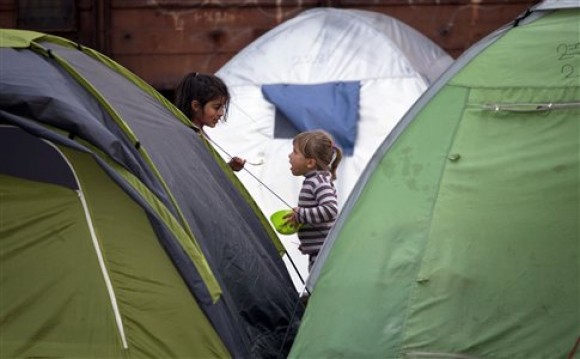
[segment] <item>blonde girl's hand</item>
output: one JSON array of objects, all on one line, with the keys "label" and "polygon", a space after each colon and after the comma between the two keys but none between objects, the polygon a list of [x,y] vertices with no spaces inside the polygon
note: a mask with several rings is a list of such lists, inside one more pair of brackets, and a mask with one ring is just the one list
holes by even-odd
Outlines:
[{"label": "blonde girl's hand", "polygon": [[285,224],[297,225],[298,224],[298,220],[297,215],[298,208],[293,208],[292,212],[287,214],[283,217],[285,220]]},{"label": "blonde girl's hand", "polygon": [[231,158],[231,159],[228,163],[228,164],[232,170],[237,172],[244,168],[244,166],[246,162],[246,160],[236,156],[236,157]]}]

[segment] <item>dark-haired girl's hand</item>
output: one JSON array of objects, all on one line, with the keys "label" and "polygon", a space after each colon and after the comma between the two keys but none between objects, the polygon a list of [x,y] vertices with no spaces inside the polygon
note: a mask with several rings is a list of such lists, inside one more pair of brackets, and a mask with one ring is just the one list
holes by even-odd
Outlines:
[{"label": "dark-haired girl's hand", "polygon": [[232,170],[237,172],[244,168],[245,162],[246,164],[246,160],[238,157],[233,157],[228,163],[228,164]]}]

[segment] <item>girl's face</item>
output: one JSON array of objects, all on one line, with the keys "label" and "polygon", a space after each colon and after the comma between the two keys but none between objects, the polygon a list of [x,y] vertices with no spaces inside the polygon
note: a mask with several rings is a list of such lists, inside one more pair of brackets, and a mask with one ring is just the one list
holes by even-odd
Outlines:
[{"label": "girl's face", "polygon": [[200,104],[197,100],[192,101],[193,122],[200,127],[207,126],[211,128],[214,128],[225,112],[226,99],[224,97],[216,99],[207,102],[202,109]]},{"label": "girl's face", "polygon": [[314,159],[304,157],[304,156],[297,147],[295,143],[293,146],[293,151],[289,155],[289,162],[291,166],[290,170],[294,176],[302,176],[308,172],[314,169],[316,164]]}]

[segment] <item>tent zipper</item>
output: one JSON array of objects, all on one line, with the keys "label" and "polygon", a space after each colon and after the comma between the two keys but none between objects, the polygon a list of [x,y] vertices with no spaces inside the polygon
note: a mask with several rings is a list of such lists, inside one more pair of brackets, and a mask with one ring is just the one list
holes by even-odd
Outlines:
[{"label": "tent zipper", "polygon": [[580,108],[580,102],[558,103],[553,103],[525,103],[503,104],[483,104],[482,106],[483,110],[499,112],[499,111],[516,112],[541,112],[546,111],[566,109],[573,108]]}]

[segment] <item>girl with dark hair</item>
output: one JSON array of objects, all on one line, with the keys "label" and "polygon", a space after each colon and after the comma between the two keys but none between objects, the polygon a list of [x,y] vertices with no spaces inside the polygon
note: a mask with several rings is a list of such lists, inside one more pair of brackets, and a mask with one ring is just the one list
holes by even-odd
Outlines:
[{"label": "girl with dark hair", "polygon": [[[175,101],[176,106],[188,117],[193,125],[195,130],[207,138],[207,134],[203,130],[203,126],[215,127],[220,120],[226,121],[230,95],[227,87],[223,81],[217,76],[210,74],[202,74],[195,72],[183,77],[176,90]],[[231,169],[238,172],[243,168],[246,161],[238,157],[233,157],[228,163]]]}]

